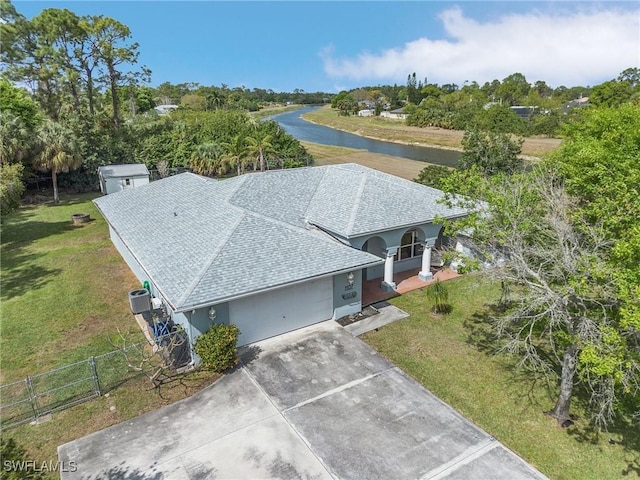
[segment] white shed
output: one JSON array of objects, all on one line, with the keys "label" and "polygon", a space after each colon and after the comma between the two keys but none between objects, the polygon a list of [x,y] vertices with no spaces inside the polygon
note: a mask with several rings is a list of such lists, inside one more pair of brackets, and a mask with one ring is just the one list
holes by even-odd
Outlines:
[{"label": "white shed", "polygon": [[117,192],[125,189],[138,187],[149,183],[149,172],[147,168],[144,164],[118,164],[98,167],[98,172],[101,192],[105,195]]}]

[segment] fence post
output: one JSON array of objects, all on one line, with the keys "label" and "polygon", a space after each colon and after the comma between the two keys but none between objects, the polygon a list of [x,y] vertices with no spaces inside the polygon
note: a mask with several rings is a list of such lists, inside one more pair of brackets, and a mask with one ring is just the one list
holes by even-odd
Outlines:
[{"label": "fence post", "polygon": [[37,399],[37,397],[35,393],[31,376],[27,376],[26,381],[25,379],[28,395],[29,393],[29,398],[32,408],[34,415],[34,419],[39,418],[40,414]]},{"label": "fence post", "polygon": [[89,359],[90,366],[94,383],[94,389],[98,396],[102,396],[99,380],[96,364],[94,355],[93,357],[92,355]]}]

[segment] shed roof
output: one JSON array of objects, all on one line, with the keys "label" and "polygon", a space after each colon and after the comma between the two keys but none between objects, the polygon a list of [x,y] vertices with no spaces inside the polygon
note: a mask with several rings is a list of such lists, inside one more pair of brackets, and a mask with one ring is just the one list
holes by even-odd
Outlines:
[{"label": "shed roof", "polygon": [[345,164],[264,172],[218,181],[186,173],[93,200],[113,229],[173,307],[180,311],[220,302],[312,278],[381,263],[381,259],[336,240],[325,232],[345,238],[431,221],[437,215],[451,217],[465,214],[461,209],[448,209],[436,201],[444,195],[440,191],[354,164]]},{"label": "shed roof", "polygon": [[98,173],[104,178],[125,177],[144,176],[148,176],[149,172],[145,164],[115,164],[98,167]]}]

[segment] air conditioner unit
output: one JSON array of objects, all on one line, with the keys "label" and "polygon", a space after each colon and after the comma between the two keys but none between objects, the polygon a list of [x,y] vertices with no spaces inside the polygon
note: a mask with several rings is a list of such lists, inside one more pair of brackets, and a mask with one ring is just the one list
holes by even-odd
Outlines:
[{"label": "air conditioner unit", "polygon": [[150,292],[146,289],[137,289],[129,292],[129,297],[130,307],[133,314],[139,314],[151,310]]}]

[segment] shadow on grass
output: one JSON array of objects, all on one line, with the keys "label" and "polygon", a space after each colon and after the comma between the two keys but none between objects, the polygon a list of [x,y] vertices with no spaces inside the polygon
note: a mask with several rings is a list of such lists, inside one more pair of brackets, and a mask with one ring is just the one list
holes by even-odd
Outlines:
[{"label": "shadow on grass", "polygon": [[33,220],[34,210],[41,207],[23,207],[2,221],[2,240],[1,253],[2,275],[2,288],[1,299],[8,300],[29,290],[40,288],[53,279],[60,269],[43,266],[40,261],[47,253],[27,253],[26,249],[36,242],[45,238],[65,234],[77,228],[72,222],[71,217],[64,221],[51,221]]},{"label": "shadow on grass", "polygon": [[[536,406],[542,412],[548,410],[556,400],[555,395],[555,376],[559,377],[560,371],[550,371],[546,373],[519,366],[516,358],[503,350],[504,343],[497,333],[494,324],[493,316],[503,311],[499,305],[488,305],[484,312],[474,313],[470,318],[466,319],[463,325],[468,332],[467,343],[473,346],[479,351],[493,358],[502,368],[510,383],[519,385],[522,389],[519,398],[526,398],[529,405]],[[537,354],[549,365],[554,365],[551,354],[540,347]],[[544,399],[541,399],[541,393]]]},{"label": "shadow on grass", "polygon": [[27,217],[23,220],[19,220],[3,225],[2,230],[2,238],[3,250],[10,250],[50,236],[57,235],[73,230],[75,228],[70,217],[68,221],[49,222],[37,221],[30,221]]},{"label": "shadow on grass", "polygon": [[488,312],[481,313],[475,313],[470,317],[464,320],[463,326],[468,332],[467,343],[474,346],[481,352],[491,355],[498,354],[501,344],[498,336],[493,328],[491,314]]},{"label": "shadow on grass", "polygon": [[13,255],[8,255],[3,252],[2,257],[2,286],[0,298],[4,301],[23,294],[28,291],[41,288],[54,279],[61,270],[56,268],[48,268],[35,264],[36,260],[44,255],[39,254]]},{"label": "shadow on grass", "polygon": [[[467,342],[488,356],[503,357],[499,362],[509,377],[509,381],[524,388],[520,396],[527,399],[528,404],[539,406],[541,411],[547,411],[557,399],[557,385],[554,376],[560,377],[561,365],[554,358],[551,352],[539,347],[538,352],[542,359],[554,367],[547,375],[520,367],[506,354],[500,356],[502,344],[495,330],[492,317],[503,312],[498,305],[488,305],[484,312],[474,314],[463,323],[468,333]],[[627,467],[620,472],[622,477],[640,476],[640,436],[638,432],[638,418],[633,418],[633,413],[640,411],[640,399],[630,396],[622,398],[620,406],[621,412],[605,432],[599,430],[586,419],[572,414],[571,418],[575,423],[566,429],[567,434],[573,437],[577,442],[601,445],[604,441],[611,445],[619,445],[624,449]],[[591,396],[590,392],[576,383],[573,393],[573,403],[580,406],[575,410],[587,412]],[[546,399],[541,399],[540,392],[545,392]]]},{"label": "shadow on grass", "polygon": [[[640,411],[640,399],[630,396],[622,399],[619,405],[619,411],[614,420],[605,430],[599,429],[587,422],[581,422],[580,427],[574,426],[567,429],[567,433],[581,443],[587,443],[596,445],[607,444],[613,446],[620,446],[624,452],[626,467],[620,471],[621,477],[629,477],[633,478],[640,477],[640,436],[638,432],[638,418],[634,416],[634,412]],[[584,389],[577,389],[574,395],[577,401],[587,405],[589,401],[589,393]]]}]

